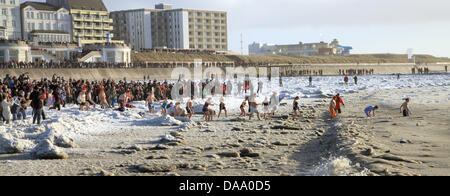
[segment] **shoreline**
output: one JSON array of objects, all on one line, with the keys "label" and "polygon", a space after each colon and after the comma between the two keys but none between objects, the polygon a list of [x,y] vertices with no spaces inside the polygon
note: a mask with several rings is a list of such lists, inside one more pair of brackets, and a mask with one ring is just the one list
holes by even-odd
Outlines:
[{"label": "shoreline", "polygon": [[[28,73],[31,79],[39,80],[42,78],[50,78],[55,74],[60,77],[76,79],[98,80],[100,78],[119,80],[123,80],[125,78],[128,80],[143,81],[144,76],[150,76],[150,79],[162,81],[171,79],[174,68],[129,68],[125,69],[103,68],[84,68],[62,69],[49,69],[0,69],[0,74],[3,78],[7,74],[17,76],[26,73]],[[312,74],[313,77],[338,76],[345,76],[339,73],[339,70],[346,70],[355,69],[367,70],[374,69],[374,75],[377,75],[410,74],[414,65],[394,64],[379,65],[309,65],[287,66],[279,66],[281,75],[284,77],[310,76],[308,75],[302,75],[298,72],[308,70],[314,72],[322,71],[323,75],[321,76]],[[445,64],[431,64],[428,66],[417,66],[420,67],[429,67],[430,73],[445,73]],[[261,74],[266,73],[268,67],[248,67],[252,69],[260,70]],[[194,68],[187,68],[193,77]],[[206,67],[201,70],[206,71]],[[176,78],[172,80],[178,80],[178,76]],[[220,69],[225,72],[224,68]],[[222,74],[222,78],[226,77]],[[197,80],[201,78],[193,78]]]}]

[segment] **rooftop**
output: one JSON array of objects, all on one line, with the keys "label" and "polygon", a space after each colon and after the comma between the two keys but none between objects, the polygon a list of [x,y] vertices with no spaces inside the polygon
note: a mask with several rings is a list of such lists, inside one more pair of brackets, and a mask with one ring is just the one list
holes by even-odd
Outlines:
[{"label": "rooftop", "polygon": [[38,10],[52,11],[56,11],[60,9],[62,9],[49,4],[40,2],[26,2],[21,4],[21,9],[23,9],[28,6],[32,6],[34,8]]},{"label": "rooftop", "polygon": [[102,0],[67,0],[68,2],[69,9],[75,9],[86,10],[103,11],[107,11],[107,9],[105,5]]}]

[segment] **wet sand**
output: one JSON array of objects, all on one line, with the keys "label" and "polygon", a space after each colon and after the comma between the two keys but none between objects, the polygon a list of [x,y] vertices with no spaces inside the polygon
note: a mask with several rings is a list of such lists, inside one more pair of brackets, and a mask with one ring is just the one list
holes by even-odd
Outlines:
[{"label": "wet sand", "polygon": [[[338,138],[342,140],[341,149],[352,161],[357,162],[371,171],[380,175],[450,175],[450,133],[449,129],[450,117],[448,112],[450,108],[448,85],[440,87],[431,87],[360,93],[346,97],[348,105],[344,114],[340,117],[343,125],[342,132],[338,134]],[[399,109],[402,102],[402,97],[411,97],[410,109],[413,111],[411,117],[402,117]],[[363,112],[365,107],[377,104],[381,109],[376,112],[376,117],[367,118]]]}]

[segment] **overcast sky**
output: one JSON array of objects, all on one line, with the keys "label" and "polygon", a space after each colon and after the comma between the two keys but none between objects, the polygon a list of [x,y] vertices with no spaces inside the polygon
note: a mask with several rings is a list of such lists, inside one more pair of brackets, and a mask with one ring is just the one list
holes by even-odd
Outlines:
[{"label": "overcast sky", "polygon": [[244,45],[244,52],[247,54],[248,44],[255,42],[286,44],[302,42],[316,42],[322,40],[328,42],[335,38],[339,39],[342,45],[349,45],[354,47],[353,53],[406,53],[408,48],[412,48],[415,53],[427,54],[450,57],[450,0],[445,0],[313,0],[103,0],[110,11],[141,8],[153,8],[154,4],[164,2],[172,5],[176,8],[219,10],[228,12],[229,49],[240,53],[240,34],[243,33]]}]

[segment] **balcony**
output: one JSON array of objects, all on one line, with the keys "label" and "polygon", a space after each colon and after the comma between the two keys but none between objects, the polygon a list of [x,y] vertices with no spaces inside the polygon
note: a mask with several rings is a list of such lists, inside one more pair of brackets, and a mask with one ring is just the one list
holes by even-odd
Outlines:
[{"label": "balcony", "polygon": [[76,28],[80,29],[84,28],[84,25],[82,24],[75,24],[73,25],[75,29]]},{"label": "balcony", "polygon": [[103,26],[99,25],[94,25],[94,29],[98,30],[102,30],[103,28]]},{"label": "balcony", "polygon": [[109,18],[110,19],[103,19],[103,22],[106,23],[113,23],[113,19]]},{"label": "balcony", "polygon": [[102,18],[98,17],[99,18],[94,17],[93,20],[95,22],[102,22]]},{"label": "balcony", "polygon": [[103,26],[103,30],[108,31],[112,31],[113,30],[113,26]]},{"label": "balcony", "polygon": [[89,37],[91,37],[95,35],[91,32],[86,32],[85,31],[84,36]]},{"label": "balcony", "polygon": [[[105,38],[107,38],[107,33],[104,33],[103,36]],[[114,36],[114,34],[112,33],[110,33],[110,37],[113,38]]]},{"label": "balcony", "polygon": [[87,25],[89,24],[85,24],[84,27],[84,28],[91,29],[93,28],[93,25],[91,24]]},{"label": "balcony", "polygon": [[79,16],[74,16],[73,19],[75,21],[82,21],[83,18]]},{"label": "balcony", "polygon": [[75,37],[80,36],[78,37],[83,37],[84,36],[84,32],[75,32],[74,35]]},{"label": "balcony", "polygon": [[88,22],[93,22],[93,18],[91,17],[85,17],[84,16],[83,21]]}]

